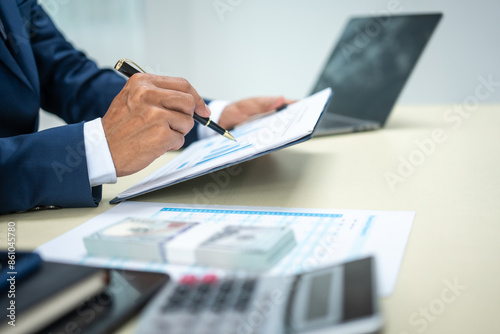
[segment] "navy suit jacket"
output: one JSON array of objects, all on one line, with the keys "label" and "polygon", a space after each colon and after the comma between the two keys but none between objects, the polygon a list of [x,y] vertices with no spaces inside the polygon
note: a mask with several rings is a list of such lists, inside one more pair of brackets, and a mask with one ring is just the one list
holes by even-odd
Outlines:
[{"label": "navy suit jacket", "polygon": [[[83,122],[103,116],[114,98],[125,84],[125,79],[111,70],[101,70],[81,52],[76,50],[65,39],[35,0],[0,0],[0,15],[8,36],[7,43],[0,38],[0,213],[28,210],[33,207],[51,205],[65,207],[97,206],[101,198],[101,187],[91,187],[89,182],[83,134]],[[39,108],[60,116],[68,125],[38,132]],[[196,139],[196,128],[186,138],[186,144]]]}]

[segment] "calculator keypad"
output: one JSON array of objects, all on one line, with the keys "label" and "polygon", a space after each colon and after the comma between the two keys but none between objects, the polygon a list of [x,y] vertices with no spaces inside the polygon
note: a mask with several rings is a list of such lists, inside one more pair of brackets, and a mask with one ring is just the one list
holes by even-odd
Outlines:
[{"label": "calculator keypad", "polygon": [[177,285],[170,288],[153,320],[153,327],[157,332],[180,333],[231,333],[237,329],[242,320],[242,316],[248,309],[256,290],[257,282],[256,278],[232,279],[224,279],[220,280],[214,275],[207,275],[199,279],[191,275],[186,275],[180,279]]}]

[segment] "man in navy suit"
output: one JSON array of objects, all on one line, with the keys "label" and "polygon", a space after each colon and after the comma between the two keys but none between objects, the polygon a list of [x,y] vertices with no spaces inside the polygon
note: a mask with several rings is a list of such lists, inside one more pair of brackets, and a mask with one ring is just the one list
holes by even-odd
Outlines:
[{"label": "man in navy suit", "polygon": [[[144,168],[165,152],[178,149],[197,139],[199,130],[194,125],[193,112],[207,118],[212,113],[206,103],[186,79],[142,74],[137,74],[127,81],[112,70],[100,69],[82,53],[73,48],[58,31],[36,0],[0,0],[0,214],[46,207],[72,207],[97,206],[101,198],[101,184],[116,182],[116,178],[134,173]],[[257,113],[266,112],[284,104],[283,97],[245,99],[234,103],[219,104],[221,112],[219,124],[228,129]],[[57,115],[66,121],[68,125],[38,132],[39,108]]]}]

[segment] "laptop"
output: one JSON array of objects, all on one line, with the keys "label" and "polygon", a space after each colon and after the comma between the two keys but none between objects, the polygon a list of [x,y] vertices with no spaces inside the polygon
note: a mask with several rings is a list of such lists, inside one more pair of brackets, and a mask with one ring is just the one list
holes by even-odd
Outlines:
[{"label": "laptop", "polygon": [[379,129],[384,126],[395,103],[425,47],[442,16],[440,12],[431,14],[358,17],[350,19],[323,70],[312,92],[314,93],[328,87],[333,89],[334,94],[317,127],[314,136],[318,136],[347,133]]}]

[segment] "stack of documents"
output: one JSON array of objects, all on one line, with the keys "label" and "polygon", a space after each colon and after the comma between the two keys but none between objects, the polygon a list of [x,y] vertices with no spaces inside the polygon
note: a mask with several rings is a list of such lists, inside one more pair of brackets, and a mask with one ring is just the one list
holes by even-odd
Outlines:
[{"label": "stack of documents", "polygon": [[84,243],[89,255],[162,262],[167,263],[189,265],[196,264],[204,266],[259,271],[268,269],[288,253],[296,244],[293,231],[288,227],[277,227],[225,225],[219,224],[184,222],[155,219],[135,218],[127,218],[112,225],[102,229],[84,238]]}]

